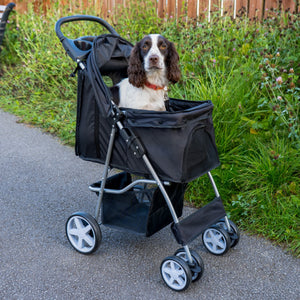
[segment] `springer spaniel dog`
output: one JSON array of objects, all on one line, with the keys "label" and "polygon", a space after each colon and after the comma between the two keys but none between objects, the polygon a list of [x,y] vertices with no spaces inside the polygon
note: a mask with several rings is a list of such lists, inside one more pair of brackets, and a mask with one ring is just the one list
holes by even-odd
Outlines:
[{"label": "springer spaniel dog", "polygon": [[165,102],[167,98],[167,89],[168,85],[179,81],[181,74],[178,64],[179,60],[179,56],[175,48],[174,44],[159,34],[151,34],[146,36],[139,42],[135,46],[132,50],[129,61],[128,72],[128,78],[123,79],[119,84],[111,88],[114,101],[119,107],[128,108],[162,111],[166,111]]}]

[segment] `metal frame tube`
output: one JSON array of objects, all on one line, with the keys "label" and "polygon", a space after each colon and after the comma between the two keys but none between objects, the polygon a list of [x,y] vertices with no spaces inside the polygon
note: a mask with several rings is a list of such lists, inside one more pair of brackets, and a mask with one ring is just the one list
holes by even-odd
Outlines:
[{"label": "metal frame tube", "polygon": [[101,181],[99,193],[98,200],[96,207],[95,214],[95,219],[98,220],[100,213],[100,209],[103,197],[104,190],[108,174],[110,160],[111,158],[112,151],[115,138],[116,129],[115,126],[113,126],[111,131],[109,143],[106,157],[103,174]]},{"label": "metal frame tube", "polygon": [[[155,180],[141,179],[139,179],[132,182],[122,189],[118,190],[119,189],[108,189],[104,188],[104,192],[106,193],[117,194],[122,194],[126,192],[135,186],[142,183],[147,184],[157,184]],[[89,186],[89,189],[93,192],[100,192],[101,187],[95,187]],[[171,183],[167,182],[162,183],[165,185],[169,185]]]},{"label": "metal frame tube", "polygon": [[[209,171],[208,173],[207,173],[213,188],[215,193],[216,197],[220,197],[220,195],[214,180],[213,177]],[[225,224],[229,233],[231,232],[231,228],[227,215],[224,218]]]},{"label": "metal frame tube", "polygon": [[146,155],[143,155],[143,159],[150,172],[163,195],[165,199],[171,214],[173,219],[174,223],[179,223],[179,221],[173,206],[171,201],[162,183],[152,166]]},{"label": "metal frame tube", "polygon": [[215,193],[216,197],[220,197],[220,195],[214,180],[210,172],[207,173],[207,174],[209,178]]},{"label": "metal frame tube", "polygon": [[228,231],[230,234],[232,232],[228,217],[227,218],[227,214],[224,218],[225,223]]},{"label": "metal frame tube", "polygon": [[186,245],[183,247],[186,253],[189,264],[192,265],[194,264],[193,260],[189,247]]},{"label": "metal frame tube", "polygon": [[[173,219],[174,223],[177,224],[179,223],[179,220],[176,214],[175,210],[169,197],[162,183],[152,166],[146,155],[143,155],[143,159],[150,172],[155,180],[163,195],[167,204]],[[193,259],[189,248],[188,245],[186,245],[183,247],[187,256],[188,262],[191,265],[193,265]]]}]

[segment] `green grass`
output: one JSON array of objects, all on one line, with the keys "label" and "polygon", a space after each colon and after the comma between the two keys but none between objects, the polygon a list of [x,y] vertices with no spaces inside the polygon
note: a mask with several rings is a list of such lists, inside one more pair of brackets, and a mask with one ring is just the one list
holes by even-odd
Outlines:
[{"label": "green grass", "polygon": [[[263,236],[285,247],[295,255],[300,257],[300,206],[299,185],[300,181],[299,138],[300,63],[299,48],[299,15],[278,14],[275,18],[261,22],[250,21],[241,17],[234,21],[228,17],[219,18],[217,12],[213,17],[212,23],[202,22],[177,22],[158,19],[154,12],[134,8],[123,12],[119,17],[109,21],[123,37],[134,43],[146,34],[153,32],[160,32],[175,43],[180,55],[182,78],[180,82],[171,88],[170,96],[193,100],[212,100],[214,104],[214,125],[221,166],[212,172],[229,215],[241,228],[249,232]],[[19,116],[21,121],[35,125],[58,136],[66,144],[73,145],[76,120],[76,78],[69,76],[76,67],[64,51],[54,32],[54,25],[60,16],[56,7],[45,16],[39,16],[30,11],[25,15],[15,15],[10,18],[0,59],[0,107]],[[196,206],[202,206],[212,199],[214,195],[208,179],[204,176],[190,183],[185,199]],[[100,34],[98,26],[70,24],[64,28],[64,33],[70,37]],[[70,14],[61,12],[61,17]]]}]

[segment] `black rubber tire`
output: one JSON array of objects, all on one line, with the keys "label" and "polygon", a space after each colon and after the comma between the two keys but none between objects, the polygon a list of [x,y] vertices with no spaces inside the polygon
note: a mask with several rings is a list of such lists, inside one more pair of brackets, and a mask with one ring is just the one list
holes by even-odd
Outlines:
[{"label": "black rubber tire", "polygon": [[[162,262],[160,267],[160,271],[162,278],[167,286],[171,289],[175,291],[181,291],[186,290],[189,286],[192,280],[192,274],[190,269],[187,263],[181,258],[177,256],[170,256],[165,258]],[[179,276],[174,276],[174,274],[177,269],[178,275]]]},{"label": "black rubber tire", "polygon": [[219,255],[223,255],[227,253],[230,248],[231,240],[227,231],[224,229],[218,226],[214,225],[212,225],[203,232],[202,237],[203,244],[205,247],[211,254],[219,256]]},{"label": "black rubber tire", "polygon": [[102,239],[102,235],[100,227],[97,221],[89,214],[85,212],[76,212],[71,215],[68,219],[65,226],[66,235],[70,243],[75,250],[80,253],[85,254],[90,254],[96,251],[99,247]]}]

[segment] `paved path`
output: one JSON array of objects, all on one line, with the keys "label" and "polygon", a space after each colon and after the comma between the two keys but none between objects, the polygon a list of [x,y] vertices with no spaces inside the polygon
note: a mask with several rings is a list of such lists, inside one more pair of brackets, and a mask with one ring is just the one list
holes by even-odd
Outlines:
[{"label": "paved path", "polygon": [[103,241],[98,251],[90,256],[81,255],[72,249],[66,238],[64,231],[65,222],[70,214],[78,210],[94,213],[96,196],[88,190],[88,184],[98,180],[101,173],[101,166],[81,160],[74,155],[74,149],[60,145],[58,140],[49,135],[43,133],[38,129],[16,123],[16,117],[0,111],[0,253],[0,299],[97,299],[102,300],[127,299],[173,299],[257,299],[289,299],[293,300],[300,299],[300,260],[292,257],[263,239],[242,234],[240,243],[225,255],[221,257],[212,256],[205,251],[199,238],[190,245],[202,256],[205,264],[205,272],[201,280],[191,285],[187,291],[178,293],[167,288],[160,277],[159,268],[161,261],[167,256],[173,254],[178,247],[168,227],[149,238],[102,227]]}]

